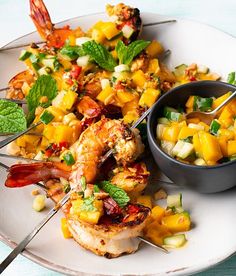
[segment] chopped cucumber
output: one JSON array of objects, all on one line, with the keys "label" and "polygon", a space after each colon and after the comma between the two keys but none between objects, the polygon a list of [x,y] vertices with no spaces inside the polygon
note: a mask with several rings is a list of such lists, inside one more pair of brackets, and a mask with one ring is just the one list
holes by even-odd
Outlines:
[{"label": "chopped cucumber", "polygon": [[182,159],[184,159],[186,158],[194,152],[194,147],[192,143],[191,145],[191,143],[180,140],[179,140],[174,147],[172,151],[172,153],[173,155],[178,157]]},{"label": "chopped cucumber", "polygon": [[197,158],[194,162],[195,165],[201,166],[205,166],[206,164],[205,160],[201,158]]},{"label": "chopped cucumber", "polygon": [[173,207],[177,208],[178,207],[182,207],[182,195],[180,192],[179,194],[169,195],[167,197],[167,206],[169,207]]},{"label": "chopped cucumber", "polygon": [[54,72],[55,68],[55,58],[44,58],[46,59],[42,59],[42,61],[41,61],[44,66],[49,68],[53,70]]},{"label": "chopped cucumber", "polygon": [[82,67],[86,67],[89,63],[90,57],[89,55],[85,55],[85,56],[78,57],[77,61],[77,65]]},{"label": "chopped cucumber", "polygon": [[232,72],[228,74],[227,82],[231,84],[235,84],[235,82],[236,72]]},{"label": "chopped cucumber", "polygon": [[39,151],[34,158],[34,159],[39,161],[44,160],[44,153],[41,151]]},{"label": "chopped cucumber", "polygon": [[101,79],[100,83],[101,81],[101,85],[102,89],[104,89],[109,86],[110,86],[110,82],[109,79]]},{"label": "chopped cucumber", "polygon": [[46,109],[40,117],[40,120],[45,124],[47,125],[49,123],[54,119],[54,115],[48,111]]},{"label": "chopped cucumber", "polygon": [[215,120],[212,120],[210,127],[210,133],[214,135],[217,135],[219,128],[220,130],[221,125],[218,120],[214,119]]},{"label": "chopped cucumber", "polygon": [[123,26],[122,30],[123,36],[129,39],[134,32],[134,29],[130,26],[126,24],[126,25]]},{"label": "chopped cucumber", "polygon": [[204,126],[202,125],[191,123],[189,123],[188,126],[190,128],[200,130],[204,130]]},{"label": "chopped cucumber", "polygon": [[185,234],[177,234],[179,235],[175,235],[164,238],[163,243],[165,246],[173,248],[178,248],[184,245],[187,241],[187,240],[185,236]]},{"label": "chopped cucumber", "polygon": [[193,136],[189,136],[183,139],[181,139],[181,141],[188,142],[188,143],[192,143],[193,139]]},{"label": "chopped cucumber", "polygon": [[80,38],[76,38],[76,44],[77,46],[81,46],[85,43],[92,40],[91,38],[87,37],[78,37]]},{"label": "chopped cucumber", "polygon": [[158,139],[161,140],[162,139],[162,135],[164,130],[166,127],[166,125],[162,124],[158,124],[156,130],[156,134]]},{"label": "chopped cucumber", "polygon": [[[42,75],[47,75],[50,73],[47,71],[50,71],[46,68],[48,67],[43,67],[38,70],[38,74],[41,76]],[[50,68],[50,70],[51,70],[51,69]]]},{"label": "chopped cucumber", "polygon": [[213,98],[203,98],[199,96],[194,96],[194,102],[193,106],[194,110],[207,111],[211,109],[213,102]]},{"label": "chopped cucumber", "polygon": [[168,141],[164,140],[162,140],[161,143],[161,147],[164,152],[171,156],[173,156],[172,151],[175,146],[175,143],[173,142]]},{"label": "chopped cucumber", "polygon": [[197,73],[201,73],[206,74],[209,72],[209,68],[203,65],[198,65],[197,68]]},{"label": "chopped cucumber", "polygon": [[183,118],[183,114],[179,113],[176,109],[169,107],[164,107],[163,114],[168,120],[174,121],[178,121],[178,122],[182,120]]},{"label": "chopped cucumber", "polygon": [[169,125],[170,123],[170,122],[167,118],[163,117],[159,118],[158,119],[158,124],[162,124]]},{"label": "chopped cucumber", "polygon": [[185,74],[185,70],[187,67],[187,65],[186,64],[182,64],[176,67],[175,68],[174,72],[173,72],[176,77],[179,77],[184,75]]},{"label": "chopped cucumber", "polygon": [[19,60],[23,61],[27,59],[31,56],[32,53],[25,50],[22,50],[20,55]]}]

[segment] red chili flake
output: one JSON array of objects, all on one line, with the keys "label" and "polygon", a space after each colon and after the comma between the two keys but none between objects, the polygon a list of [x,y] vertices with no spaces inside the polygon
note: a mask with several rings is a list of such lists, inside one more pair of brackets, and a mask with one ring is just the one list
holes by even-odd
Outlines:
[{"label": "red chili flake", "polygon": [[69,144],[68,146],[68,142],[64,141],[63,141],[59,143],[59,147],[60,149],[64,148],[68,148]]},{"label": "red chili flake", "polygon": [[70,75],[72,78],[73,79],[77,79],[79,76],[82,70],[82,67],[81,67],[77,65],[73,65],[71,71],[70,70]]},{"label": "red chili flake", "polygon": [[52,156],[53,152],[53,150],[51,149],[47,149],[45,152],[45,156],[49,158],[50,157]]}]

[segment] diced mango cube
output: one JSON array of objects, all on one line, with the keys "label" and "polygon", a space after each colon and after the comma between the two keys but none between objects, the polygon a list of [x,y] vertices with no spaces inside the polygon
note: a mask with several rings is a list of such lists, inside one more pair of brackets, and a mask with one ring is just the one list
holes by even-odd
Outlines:
[{"label": "diced mango cube", "polygon": [[143,88],[144,85],[146,81],[146,78],[144,72],[141,70],[137,70],[139,71],[135,71],[132,76],[133,83],[137,86],[141,88]]},{"label": "diced mango cube", "polygon": [[173,125],[169,127],[166,127],[163,131],[162,135],[162,139],[168,141],[172,142],[176,142],[178,139],[178,137],[180,129],[177,125]]},{"label": "diced mango cube", "polygon": [[73,128],[69,127],[71,126],[63,125],[58,125],[56,128],[55,126],[54,137],[56,143],[65,142],[71,143],[72,142],[73,132]]},{"label": "diced mango cube", "polygon": [[185,105],[187,108],[191,108],[192,110],[194,103],[194,96],[190,96],[187,101]]},{"label": "diced mango cube", "polygon": [[67,238],[72,238],[72,236],[71,232],[70,232],[68,227],[67,220],[66,218],[61,218],[61,228],[64,238],[69,239]]},{"label": "diced mango cube", "polygon": [[159,63],[158,59],[151,59],[148,66],[148,73],[152,73],[156,74],[157,73],[160,71]]},{"label": "diced mango cube", "polygon": [[193,128],[190,128],[186,126],[187,127],[182,127],[180,130],[178,137],[178,140],[182,140],[188,138],[188,137],[192,137],[194,134],[198,132],[198,130]]},{"label": "diced mango cube", "polygon": [[217,107],[231,95],[231,92],[229,92],[215,99],[214,100],[212,106],[213,110],[214,109]]},{"label": "diced mango cube", "polygon": [[222,158],[223,157],[218,140],[217,139],[217,138],[209,133],[202,131],[200,131],[199,134],[200,143],[201,143],[203,157],[205,161],[211,161],[215,162]]},{"label": "diced mango cube", "polygon": [[48,143],[52,143],[54,142],[55,134],[55,129],[56,129],[53,125],[49,124],[47,125],[45,125],[43,133],[43,136],[50,142]]},{"label": "diced mango cube", "polygon": [[115,92],[112,87],[108,86],[106,86],[98,95],[96,98],[100,101],[104,103],[105,105],[110,104],[113,99],[114,99],[115,93]]},{"label": "diced mango cube", "polygon": [[154,222],[149,225],[147,230],[146,233],[146,237],[156,244],[159,245],[163,245],[163,239],[166,237],[171,235],[172,234],[170,230],[164,225],[162,225],[157,222]]},{"label": "diced mango cube", "polygon": [[138,101],[138,97],[135,97],[135,99],[131,101],[126,103],[122,108],[122,115],[125,116],[128,112],[137,110],[138,106],[139,108]]},{"label": "diced mango cube", "polygon": [[228,155],[228,151],[227,146],[228,140],[226,136],[220,136],[218,137],[217,137],[220,147],[222,153],[224,157],[227,157]]},{"label": "diced mango cube", "polygon": [[152,206],[152,200],[151,196],[147,195],[140,195],[142,196],[138,196],[137,200],[137,204],[138,203],[145,206],[150,208],[151,210]]},{"label": "diced mango cube", "polygon": [[186,231],[190,230],[191,222],[189,215],[187,213],[183,212],[184,213],[179,213],[172,215],[163,217],[162,220],[162,225],[166,226],[172,233],[183,232],[181,231]]},{"label": "diced mango cube", "polygon": [[139,115],[137,111],[134,110],[132,111],[127,112],[125,116],[123,118],[124,123],[129,124],[130,124],[135,121],[139,118]]},{"label": "diced mango cube", "polygon": [[151,217],[156,221],[160,223],[162,218],[164,217],[165,213],[165,209],[160,206],[156,205],[158,206],[153,207],[151,211]]},{"label": "diced mango cube", "polygon": [[159,96],[160,96],[161,92],[159,89],[147,88],[142,94],[139,101],[139,105],[143,107],[148,106],[146,107],[151,107],[156,101]]},{"label": "diced mango cube", "polygon": [[154,40],[147,46],[146,51],[147,52],[149,56],[154,57],[152,58],[156,57],[162,53],[163,53],[164,50],[163,47],[159,41]]},{"label": "diced mango cube", "polygon": [[228,141],[227,149],[228,155],[229,156],[235,155],[236,153],[236,140],[232,141]]},{"label": "diced mango cube", "polygon": [[127,91],[123,91],[119,90],[118,92],[117,90],[117,96],[121,102],[125,103],[124,104],[131,101],[135,98],[135,94]]},{"label": "diced mango cube", "polygon": [[55,106],[50,106],[46,109],[54,116],[53,121],[58,122],[62,122],[64,115],[65,117],[65,112],[64,112],[59,108]]},{"label": "diced mango cube", "polygon": [[103,22],[102,26],[101,24],[100,30],[104,33],[105,37],[109,40],[111,39],[120,33],[120,29],[119,31],[116,27],[116,24],[113,22]]}]

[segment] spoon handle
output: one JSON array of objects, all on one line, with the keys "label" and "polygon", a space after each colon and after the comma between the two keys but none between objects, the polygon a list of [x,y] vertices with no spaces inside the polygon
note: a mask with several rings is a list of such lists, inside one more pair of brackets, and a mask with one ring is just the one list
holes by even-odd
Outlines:
[{"label": "spoon handle", "polygon": [[23,131],[9,137],[0,142],[0,149],[7,145],[18,138],[26,133],[30,130],[34,128],[42,123],[41,121],[40,121],[36,123],[31,125],[30,127]]},{"label": "spoon handle", "polygon": [[236,96],[236,91],[234,91],[230,96],[217,107],[212,111],[208,113],[212,114],[215,114],[217,112],[229,102]]}]

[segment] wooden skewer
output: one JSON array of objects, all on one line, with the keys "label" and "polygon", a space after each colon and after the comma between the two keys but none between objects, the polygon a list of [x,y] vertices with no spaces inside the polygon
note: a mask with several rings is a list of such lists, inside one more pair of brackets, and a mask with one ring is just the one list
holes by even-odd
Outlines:
[{"label": "wooden skewer", "polygon": [[[22,44],[14,46],[10,46],[2,47],[0,48],[0,52],[4,51],[11,50],[19,48],[26,47],[30,45],[30,43],[25,43],[23,44]],[[165,20],[163,21],[162,21],[150,23],[143,24],[143,27],[146,27],[158,25],[170,23],[174,23],[178,21],[176,20]],[[43,44],[47,42],[44,41],[37,41],[39,42],[35,42],[35,44]]]}]

